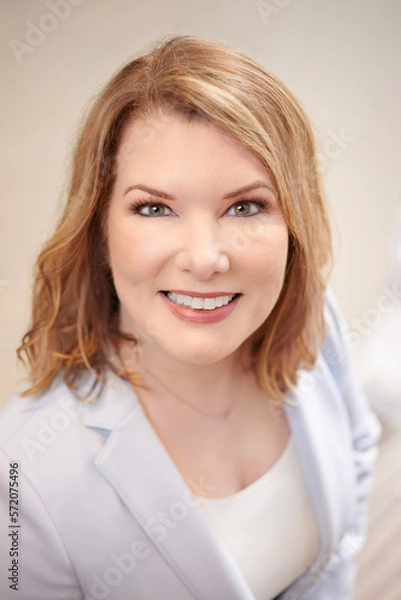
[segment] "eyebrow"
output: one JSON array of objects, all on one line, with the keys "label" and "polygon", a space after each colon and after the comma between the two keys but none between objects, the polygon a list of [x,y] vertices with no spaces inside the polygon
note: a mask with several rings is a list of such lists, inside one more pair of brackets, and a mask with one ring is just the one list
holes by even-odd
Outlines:
[{"label": "eyebrow", "polygon": [[[277,197],[277,193],[273,186],[266,182],[262,180],[258,180],[247,185],[237,189],[223,196],[223,199],[230,199],[238,196],[245,193],[261,188],[266,188]],[[154,196],[173,201],[177,199],[174,196],[164,191],[141,184],[136,184],[127,187],[124,191],[124,196],[128,194],[131,191],[137,189],[148,193]]]}]

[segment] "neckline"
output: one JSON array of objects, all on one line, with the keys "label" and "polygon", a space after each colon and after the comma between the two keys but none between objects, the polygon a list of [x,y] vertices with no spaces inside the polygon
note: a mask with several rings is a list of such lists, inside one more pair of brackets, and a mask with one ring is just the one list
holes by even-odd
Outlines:
[{"label": "neckline", "polygon": [[266,471],[256,480],[244,488],[233,494],[227,496],[217,497],[199,496],[195,494],[195,496],[200,503],[210,505],[216,505],[243,500],[248,496],[252,494],[263,484],[268,480],[274,478],[279,470],[288,458],[293,447],[293,438],[291,434],[284,449],[278,458],[270,468]]}]

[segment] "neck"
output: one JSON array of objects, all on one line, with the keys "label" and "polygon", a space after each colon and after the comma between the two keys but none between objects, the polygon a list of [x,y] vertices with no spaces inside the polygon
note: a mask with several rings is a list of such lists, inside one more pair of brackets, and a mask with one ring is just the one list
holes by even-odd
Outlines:
[{"label": "neck", "polygon": [[161,394],[167,393],[183,399],[202,410],[211,413],[223,413],[231,409],[236,400],[240,395],[239,382],[250,375],[244,362],[241,358],[240,350],[216,363],[208,364],[192,364],[179,361],[150,345],[145,346],[123,351],[123,358],[125,365],[130,369],[139,373],[148,388],[150,394],[154,393]]}]

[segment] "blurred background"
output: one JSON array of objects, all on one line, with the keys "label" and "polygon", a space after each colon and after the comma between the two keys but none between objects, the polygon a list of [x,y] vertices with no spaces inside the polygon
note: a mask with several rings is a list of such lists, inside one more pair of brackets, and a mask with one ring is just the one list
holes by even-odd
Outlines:
[{"label": "blurred background", "polygon": [[360,377],[385,427],[372,510],[371,542],[362,560],[359,599],[400,599],[401,561],[396,562],[393,543],[401,533],[401,442],[401,185],[400,181],[401,87],[401,3],[393,0],[129,0],[0,0],[1,55],[3,90],[0,113],[2,198],[0,202],[0,278],[1,326],[0,355],[2,367],[0,406],[9,397],[23,371],[17,367],[15,349],[26,329],[29,312],[32,264],[43,242],[51,232],[62,205],[67,182],[69,157],[77,126],[95,93],[122,64],[150,46],[152,42],[171,34],[193,34],[214,38],[244,51],[282,79],[300,99],[314,127],[319,149],[319,159],[336,227],[336,263],[331,282],[351,330],[351,340]]}]

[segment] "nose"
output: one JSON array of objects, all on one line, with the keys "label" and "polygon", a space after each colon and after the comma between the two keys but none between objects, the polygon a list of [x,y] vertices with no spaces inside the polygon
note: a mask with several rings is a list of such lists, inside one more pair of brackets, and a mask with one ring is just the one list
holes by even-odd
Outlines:
[{"label": "nose", "polygon": [[210,218],[206,216],[198,216],[185,225],[179,250],[176,256],[176,265],[181,269],[185,271],[189,271],[199,280],[207,280],[216,273],[224,273],[228,271],[230,265],[228,256],[223,247],[225,246],[223,233],[219,225]]}]

